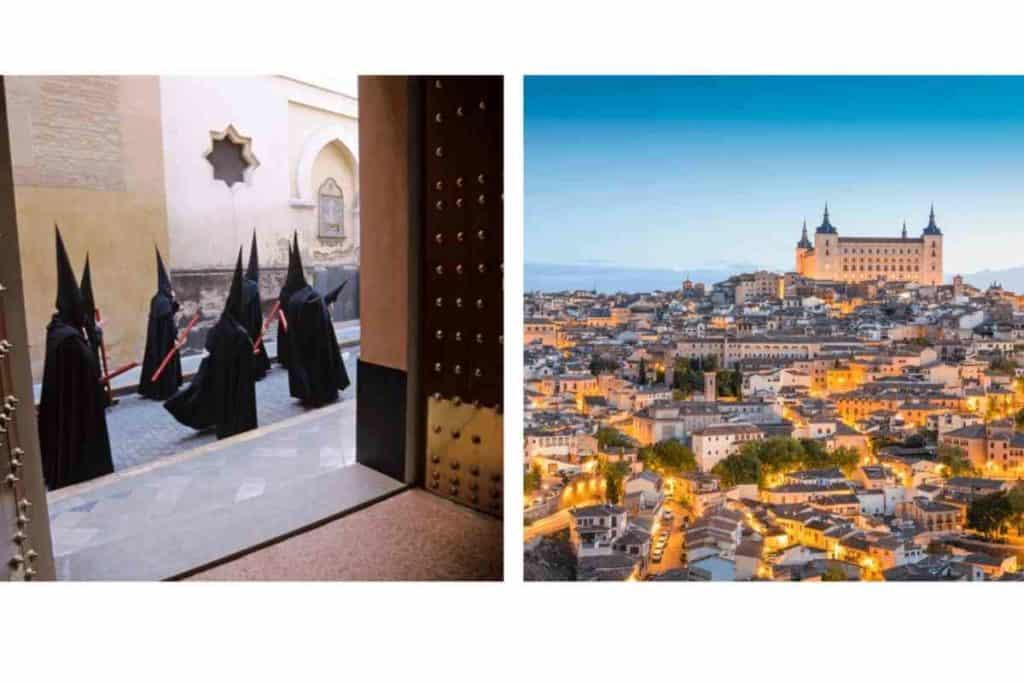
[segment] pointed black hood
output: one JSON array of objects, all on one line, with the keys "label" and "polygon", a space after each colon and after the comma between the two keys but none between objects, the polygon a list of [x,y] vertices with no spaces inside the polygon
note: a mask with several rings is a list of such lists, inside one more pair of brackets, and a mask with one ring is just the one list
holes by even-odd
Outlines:
[{"label": "pointed black hood", "polygon": [[297,238],[297,231],[293,233],[293,243],[290,255],[288,273],[285,285],[285,289],[293,292],[309,285],[305,279]]},{"label": "pointed black hood", "polygon": [[242,268],[242,250],[239,248],[235,269],[228,297],[222,315],[229,315],[241,324],[245,320],[244,313],[242,290],[243,271]]},{"label": "pointed black hood", "polygon": [[259,282],[259,265],[257,244],[255,230],[253,232],[247,269],[245,273],[245,278],[254,282]]},{"label": "pointed black hood", "polygon": [[96,307],[91,280],[91,272],[89,256],[87,253],[80,286],[83,304],[83,309],[85,316],[85,323],[87,327],[93,327],[95,324],[95,315]]},{"label": "pointed black hood", "polygon": [[67,324],[80,329],[84,324],[85,318],[82,294],[72,268],[58,227],[55,224],[56,245],[57,295],[55,304],[60,319]]},{"label": "pointed black hood", "polygon": [[171,281],[167,273],[158,248],[155,247],[158,273],[158,292],[170,296],[172,291],[172,286]]}]

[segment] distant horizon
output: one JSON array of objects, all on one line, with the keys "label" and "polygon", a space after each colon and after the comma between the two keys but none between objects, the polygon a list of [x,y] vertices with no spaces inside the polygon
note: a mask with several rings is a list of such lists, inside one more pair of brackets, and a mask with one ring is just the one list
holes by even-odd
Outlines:
[{"label": "distant horizon", "polygon": [[[603,294],[649,292],[658,289],[665,291],[680,289],[684,278],[708,286],[738,274],[762,269],[778,273],[792,272],[792,269],[759,268],[751,264],[739,264],[679,269],[650,267],[620,266],[613,264],[581,263],[542,263],[526,261],[524,265],[524,292],[590,291],[595,289]],[[1024,294],[1024,265],[1017,268],[995,270],[987,269],[971,273],[944,273],[944,283],[950,283],[955,275],[963,276],[966,283],[983,290],[996,280],[1008,291]]]},{"label": "distant horizon", "polygon": [[911,238],[920,235],[932,203],[945,238],[945,275],[1017,268],[1024,240],[1024,77],[556,77],[538,76],[525,80],[525,259],[532,264],[600,264],[612,268],[694,270],[738,262],[757,262],[772,270],[794,270],[793,255],[804,219],[812,237],[826,202],[841,236],[898,236],[905,220]]}]

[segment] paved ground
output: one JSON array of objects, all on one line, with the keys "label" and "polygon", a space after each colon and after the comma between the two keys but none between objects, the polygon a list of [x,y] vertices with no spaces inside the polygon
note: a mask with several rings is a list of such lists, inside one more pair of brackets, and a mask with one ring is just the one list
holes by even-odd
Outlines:
[{"label": "paved ground", "polygon": [[502,580],[502,525],[500,521],[415,488],[322,526],[195,575],[194,580],[389,580],[412,581],[469,580]]},{"label": "paved ground", "polygon": [[681,515],[687,514],[685,508],[674,501],[667,501],[662,508],[671,510],[674,515],[672,522],[660,521],[660,529],[670,528],[670,535],[664,551],[662,561],[658,563],[651,563],[649,573],[662,573],[672,569],[678,569],[684,566],[681,556],[685,538],[685,531],[681,524]]},{"label": "paved ground", "polygon": [[48,499],[58,579],[152,580],[171,577],[247,549],[402,488],[402,484],[354,462],[355,400],[348,400],[266,427],[78,485],[50,493]]},{"label": "paved ground", "polygon": [[[198,432],[178,422],[164,409],[162,402],[147,400],[136,394],[121,396],[119,403],[108,410],[107,419],[115,471],[119,472],[129,468],[150,463],[158,459],[217,442],[216,436],[212,430]],[[259,427],[265,427],[308,412],[300,403],[289,395],[287,371],[275,363],[266,377],[257,384],[257,406]],[[359,346],[343,349],[343,358],[352,384],[342,395],[342,400],[353,400],[355,395],[356,364],[359,354]]]}]

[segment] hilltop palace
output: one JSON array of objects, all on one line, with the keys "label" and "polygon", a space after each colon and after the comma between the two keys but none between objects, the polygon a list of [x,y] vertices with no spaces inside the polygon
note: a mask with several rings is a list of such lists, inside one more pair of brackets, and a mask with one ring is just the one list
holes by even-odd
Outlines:
[{"label": "hilltop palace", "polygon": [[796,272],[810,279],[854,283],[872,280],[886,280],[917,283],[923,285],[941,285],[943,280],[942,232],[935,223],[934,207],[930,212],[928,225],[924,228],[920,237],[910,238],[904,221],[901,237],[840,237],[837,227],[831,224],[826,204],[822,224],[816,228],[813,244],[809,239],[805,220],[801,238],[795,250]]}]

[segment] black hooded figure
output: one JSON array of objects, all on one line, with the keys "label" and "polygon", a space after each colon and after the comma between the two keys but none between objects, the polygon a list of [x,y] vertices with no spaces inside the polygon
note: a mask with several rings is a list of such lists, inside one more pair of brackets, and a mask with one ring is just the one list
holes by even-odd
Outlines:
[{"label": "black hooded figure", "polygon": [[[305,284],[304,277],[300,265],[296,263],[297,237],[297,232],[292,234],[294,246],[289,246],[288,257],[288,267],[285,281],[279,293],[279,301],[280,311],[286,314],[286,310],[290,296]],[[287,339],[287,325],[277,324],[277,360],[283,367],[288,368],[289,346]]]},{"label": "black hooded figure", "polygon": [[[97,308],[91,282],[91,270],[89,256],[87,252],[80,287],[83,302],[84,322],[84,330],[90,346],[97,360],[102,376],[106,371],[104,364],[102,330],[97,323]],[[111,404],[110,395],[104,385],[104,405],[109,407]]]},{"label": "black hooded figure", "polygon": [[175,299],[170,279],[167,273],[158,249],[156,249],[158,284],[157,290],[151,301],[148,321],[146,342],[138,391],[143,397],[156,400],[165,400],[173,396],[182,384],[182,372],[179,352],[175,352],[156,382],[152,382],[152,377],[168,353],[175,345],[178,332],[174,317],[181,306]]},{"label": "black hooded figure", "polygon": [[[263,321],[262,306],[259,289],[259,267],[255,230],[252,239],[248,265],[243,281],[242,288],[243,293],[244,323],[249,335],[254,341],[260,338]],[[260,380],[265,376],[270,367],[270,361],[261,338],[254,359],[254,370],[256,379]]]},{"label": "black hooded figure", "polygon": [[88,341],[102,368],[101,352],[102,338],[102,333],[96,322],[96,308],[94,295],[91,282],[91,272],[89,256],[87,253],[80,286],[83,304],[84,318],[84,330]]},{"label": "black hooded figure", "polygon": [[243,324],[242,262],[240,249],[229,295],[220,319],[208,332],[205,347],[208,353],[189,385],[178,392],[163,405],[181,423],[198,430],[216,427],[217,438],[225,438],[257,427],[253,342]]},{"label": "black hooded figure", "polygon": [[[347,388],[350,382],[340,352],[326,299],[306,283],[302,269],[301,257],[295,235],[292,251],[295,279],[292,284],[297,286],[289,295],[285,309],[288,331],[287,336],[289,385],[290,395],[310,406],[321,406],[337,400],[339,392]],[[341,290],[341,286],[328,295],[335,300]]]},{"label": "black hooded figure", "polygon": [[47,328],[46,351],[38,423],[45,482],[50,491],[108,474],[114,471],[105,414],[106,397],[102,386],[100,365],[83,330],[86,325],[86,312],[81,291],[70,264],[59,230],[55,228],[58,284],[56,303],[57,310]]}]

